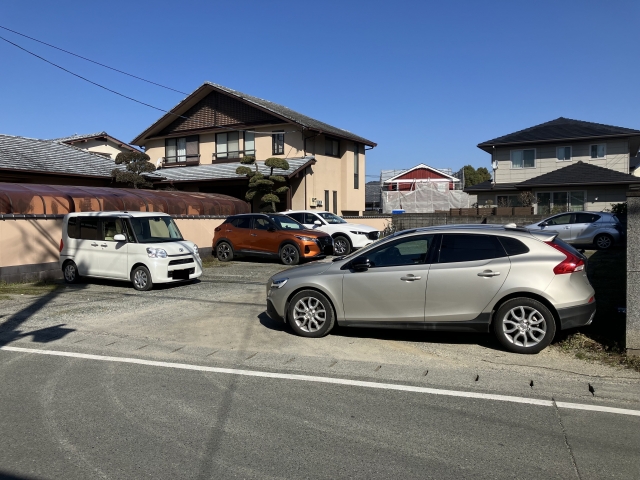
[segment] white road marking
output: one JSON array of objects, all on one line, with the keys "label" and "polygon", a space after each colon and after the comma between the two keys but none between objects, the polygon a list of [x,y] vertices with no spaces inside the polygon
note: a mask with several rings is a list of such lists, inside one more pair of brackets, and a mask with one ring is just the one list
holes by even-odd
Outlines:
[{"label": "white road marking", "polygon": [[[4,346],[0,350],[6,351],[45,355],[141,365],[235,375],[277,379],[292,380],[390,390],[457,397],[499,401],[553,407],[553,400],[549,400],[473,392],[439,389],[415,386],[353,380],[328,377],[268,372],[261,371],[214,367],[179,363],[155,361],[133,358],[108,356],[60,351]],[[636,416],[640,416],[640,410],[635,410],[593,405],[559,402],[555,402],[558,408],[581,410]]]}]

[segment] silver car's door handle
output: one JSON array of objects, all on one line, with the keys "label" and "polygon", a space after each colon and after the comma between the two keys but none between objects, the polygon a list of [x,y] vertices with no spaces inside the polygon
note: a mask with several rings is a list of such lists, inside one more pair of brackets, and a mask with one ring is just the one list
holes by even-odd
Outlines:
[{"label": "silver car's door handle", "polygon": [[91,246],[96,247],[98,246],[98,244],[94,242],[94,243],[91,244]]},{"label": "silver car's door handle", "polygon": [[415,276],[411,274],[409,274],[409,275],[401,277],[401,280],[406,281],[412,281],[419,280],[422,278],[419,276]]},{"label": "silver car's door handle", "polygon": [[500,274],[500,272],[493,272],[489,270],[485,270],[485,271],[478,273],[477,275],[481,277],[492,277],[499,276]]}]

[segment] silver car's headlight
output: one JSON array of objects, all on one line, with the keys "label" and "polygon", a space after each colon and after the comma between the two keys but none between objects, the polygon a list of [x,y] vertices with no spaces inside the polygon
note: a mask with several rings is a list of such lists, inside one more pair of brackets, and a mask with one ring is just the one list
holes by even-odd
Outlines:
[{"label": "silver car's headlight", "polygon": [[288,278],[282,278],[284,279],[272,280],[270,287],[272,289],[279,289],[281,288],[287,283],[288,279]]},{"label": "silver car's headlight", "polygon": [[166,250],[159,248],[154,248],[148,247],[146,249],[149,258],[166,258],[167,254]]}]

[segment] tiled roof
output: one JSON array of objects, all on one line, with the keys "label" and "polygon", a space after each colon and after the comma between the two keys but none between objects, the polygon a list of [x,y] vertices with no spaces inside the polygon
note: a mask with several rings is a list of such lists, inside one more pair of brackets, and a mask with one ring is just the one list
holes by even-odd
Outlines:
[{"label": "tiled roof", "polygon": [[5,135],[0,134],[0,169],[61,174],[78,175],[93,177],[110,177],[112,171],[116,166],[113,160],[60,142]]},{"label": "tiled roof", "polygon": [[496,145],[543,142],[562,140],[605,137],[619,136],[640,135],[640,130],[614,126],[559,117],[554,120],[531,127],[478,144],[480,148]]},{"label": "tiled roof", "polygon": [[170,110],[171,111],[159,119],[131,142],[133,144],[139,144],[155,126],[170,116],[175,118],[175,115],[187,110],[185,104],[192,96],[198,92],[202,93],[202,89],[208,87],[209,92],[214,89],[253,105],[257,106],[289,121],[305,127],[314,130],[359,142],[371,146],[376,146],[376,143],[348,131],[328,124],[312,118],[279,104],[253,96],[210,82],[206,82]]},{"label": "tiled roof", "polygon": [[104,136],[108,136],[108,134],[104,131],[99,132],[88,134],[76,134],[66,137],[51,139],[54,141],[61,142],[65,142],[69,141],[86,139]]},{"label": "tiled roof", "polygon": [[517,188],[523,188],[560,185],[564,186],[579,185],[612,184],[625,184],[640,183],[640,177],[638,177],[584,162],[579,161],[571,165],[530,179],[517,184]]},{"label": "tiled roof", "polygon": [[335,127],[297,112],[282,105],[237,91],[211,82],[204,82],[233,96],[237,97],[261,107],[305,127],[346,138],[370,145],[375,146],[375,143],[365,138],[354,134],[346,130]]},{"label": "tiled roof", "polygon": [[[163,177],[168,181],[173,182],[200,181],[226,179],[239,179],[246,178],[246,176],[236,174],[236,168],[243,165],[239,162],[200,165],[196,166],[179,167],[156,170],[153,174]],[[287,159],[290,167],[286,172],[275,170],[274,174],[289,176],[309,164],[315,163],[315,157],[304,157]],[[271,168],[264,166],[264,162],[257,161],[259,171],[264,174],[269,174]]]},{"label": "tiled roof", "polygon": [[500,183],[493,185],[492,180],[488,180],[472,186],[465,187],[463,191],[470,193],[485,192],[489,191],[516,190],[516,183]]}]

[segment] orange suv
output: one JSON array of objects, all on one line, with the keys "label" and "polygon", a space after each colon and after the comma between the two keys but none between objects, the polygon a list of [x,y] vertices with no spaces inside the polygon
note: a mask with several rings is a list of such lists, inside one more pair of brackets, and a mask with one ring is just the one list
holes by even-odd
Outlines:
[{"label": "orange suv", "polygon": [[295,220],[283,214],[241,214],[228,217],[223,224],[216,228],[212,243],[213,251],[220,261],[230,261],[237,255],[277,256],[284,265],[297,265],[301,259],[317,259],[333,253],[333,238],[328,234],[318,231],[309,230]]}]

